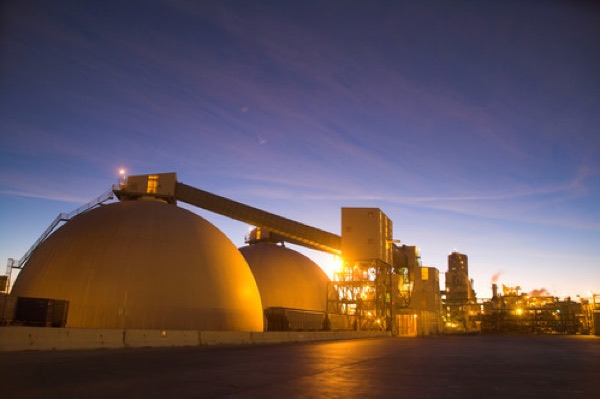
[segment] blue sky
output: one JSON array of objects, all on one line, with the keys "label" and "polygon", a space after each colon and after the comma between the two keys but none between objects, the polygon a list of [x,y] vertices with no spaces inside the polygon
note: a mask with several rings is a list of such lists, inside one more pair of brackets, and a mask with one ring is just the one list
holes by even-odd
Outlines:
[{"label": "blue sky", "polygon": [[[500,272],[499,283],[522,286],[525,291],[545,288],[555,295],[600,293],[600,40],[600,7],[588,2],[539,2],[247,1],[116,1],[90,2],[7,1],[2,4],[0,39],[0,222],[0,258],[20,257],[58,213],[72,210],[102,193],[117,181],[120,166],[135,174],[177,171],[179,181],[339,234],[341,206],[379,207],[393,220],[395,239],[421,248],[423,263],[446,272],[448,252],[457,250],[470,256],[470,273],[480,297],[489,297],[491,276]],[[225,232],[240,247],[249,226],[200,210],[194,210]],[[323,254],[304,252],[322,263]]]}]

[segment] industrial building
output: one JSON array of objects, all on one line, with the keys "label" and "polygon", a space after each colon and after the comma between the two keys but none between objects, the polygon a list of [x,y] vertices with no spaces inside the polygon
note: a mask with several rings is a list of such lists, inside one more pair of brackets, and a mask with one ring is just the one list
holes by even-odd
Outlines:
[{"label": "industrial building", "polygon": [[[175,172],[125,177],[108,192],[71,213],[59,215],[20,260],[9,259],[7,276],[0,280],[0,322],[4,325],[19,325],[97,329],[181,330],[258,332],[269,331],[379,331],[401,336],[423,336],[432,334],[462,332],[513,332],[592,333],[600,315],[595,303],[560,302],[553,298],[533,298],[507,290],[487,301],[477,300],[469,274],[468,256],[454,251],[449,255],[444,291],[440,291],[439,269],[422,265],[417,246],[402,245],[394,238],[391,219],[379,208],[341,208],[340,234],[332,233],[186,185],[178,181]],[[215,226],[200,216],[178,206],[178,202],[183,202],[255,226],[240,249]],[[331,280],[315,262],[285,244],[297,245],[338,256],[341,264]],[[8,294],[11,274],[15,268],[21,271]]]},{"label": "industrial building", "polygon": [[584,303],[576,303],[569,298],[561,299],[551,296],[529,295],[520,291],[520,287],[510,287],[503,284],[502,293],[499,293],[497,284],[492,284],[493,295],[491,299],[482,301],[481,324],[481,331],[485,333],[526,334],[530,333],[537,334],[587,334],[591,333],[593,322],[590,318],[594,314],[585,308]]},{"label": "industrial building", "polygon": [[474,282],[469,278],[469,273],[468,256],[454,251],[448,255],[448,271],[446,272],[444,298],[445,314],[445,325],[446,331],[457,332],[467,332],[479,330],[477,315],[479,314],[478,307],[476,301],[476,295],[472,287]]},{"label": "industrial building", "polygon": [[[9,259],[9,270],[21,269],[10,294],[3,296],[2,323],[16,325],[50,325],[83,328],[237,331],[375,330],[407,335],[436,333],[440,331],[438,270],[421,267],[416,253],[410,261],[405,247],[399,247],[393,237],[391,220],[378,208],[342,208],[340,236],[178,182],[175,172],[126,177],[108,193],[70,214],[61,214],[21,260]],[[177,206],[178,200],[255,226],[244,247],[238,249],[219,229],[198,215]],[[341,256],[342,266],[331,282],[318,265],[298,252],[286,247],[286,242]],[[28,301],[36,301],[36,312],[25,306]],[[114,194],[120,201],[111,203]]]}]

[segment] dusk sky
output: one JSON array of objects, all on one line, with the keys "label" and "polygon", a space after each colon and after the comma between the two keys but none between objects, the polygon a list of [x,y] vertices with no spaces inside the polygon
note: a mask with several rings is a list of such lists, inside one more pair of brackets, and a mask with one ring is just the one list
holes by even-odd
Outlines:
[{"label": "dusk sky", "polygon": [[[378,207],[393,221],[395,238],[420,248],[423,264],[447,271],[447,255],[454,249],[469,256],[469,268],[478,297],[491,297],[491,278],[499,273],[499,284],[520,285],[525,292],[543,288],[556,296],[600,293],[600,7],[592,2],[510,1],[29,1],[7,0],[0,9],[0,274],[8,257],[20,258],[59,212],[69,212],[103,193],[116,183],[121,166],[131,175],[176,171],[179,181],[334,233],[340,234],[341,207]],[[219,227],[238,246],[243,246],[248,225],[186,206]],[[330,255],[301,250],[321,264]]]}]

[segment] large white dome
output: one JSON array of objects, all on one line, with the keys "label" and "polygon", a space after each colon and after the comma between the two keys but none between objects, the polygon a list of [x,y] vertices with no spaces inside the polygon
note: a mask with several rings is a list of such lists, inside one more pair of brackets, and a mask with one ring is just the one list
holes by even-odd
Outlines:
[{"label": "large white dome", "polygon": [[12,292],[18,296],[61,299],[70,301],[67,327],[100,328],[137,328],[262,331],[263,323],[261,300],[255,280],[245,260],[230,240],[214,226],[199,216],[176,206],[154,201],[126,201],[102,206],[76,217],[55,232],[35,251],[17,279]]},{"label": "large white dome", "polygon": [[270,243],[258,243],[252,245],[241,247],[240,251],[248,263],[253,273],[259,288],[262,304],[264,309],[271,307],[281,307],[308,310],[325,311],[327,302],[327,284],[329,280],[324,271],[314,262],[304,255],[294,250],[278,245]]}]

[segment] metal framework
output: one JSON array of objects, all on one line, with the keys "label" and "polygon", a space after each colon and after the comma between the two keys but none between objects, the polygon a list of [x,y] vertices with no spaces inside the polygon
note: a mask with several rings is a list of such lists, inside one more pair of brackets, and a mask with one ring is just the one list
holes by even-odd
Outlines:
[{"label": "metal framework", "polygon": [[351,263],[344,263],[342,270],[334,275],[334,279],[330,283],[330,295],[328,299],[328,312],[347,316],[349,320],[353,320],[353,329],[360,330],[390,330],[392,327],[394,299],[398,295],[393,290],[392,266],[376,259],[375,260],[359,261]]}]

